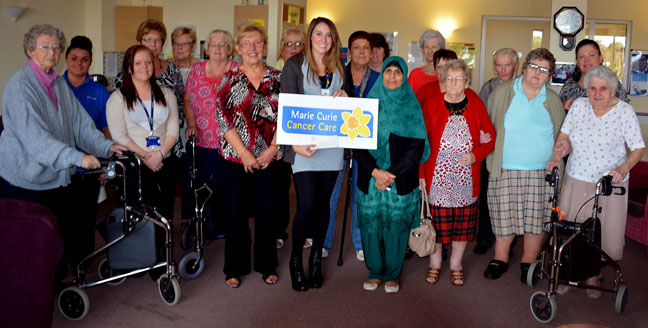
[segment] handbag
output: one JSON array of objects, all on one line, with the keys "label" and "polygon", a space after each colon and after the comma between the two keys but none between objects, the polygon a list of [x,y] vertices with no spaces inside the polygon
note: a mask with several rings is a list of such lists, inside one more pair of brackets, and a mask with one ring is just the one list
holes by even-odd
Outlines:
[{"label": "handbag", "polygon": [[408,243],[410,249],[416,253],[420,257],[430,256],[435,251],[436,237],[436,232],[432,224],[432,219],[427,192],[424,189],[421,194],[420,226],[411,230]]}]

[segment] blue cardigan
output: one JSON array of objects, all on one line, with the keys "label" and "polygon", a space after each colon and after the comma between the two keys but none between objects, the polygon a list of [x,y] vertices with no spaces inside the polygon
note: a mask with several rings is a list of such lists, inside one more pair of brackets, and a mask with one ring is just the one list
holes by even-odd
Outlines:
[{"label": "blue cardigan", "polygon": [[75,144],[88,153],[100,157],[109,157],[111,153],[109,149],[113,142],[106,139],[102,133],[95,128],[93,121],[78,101],[62,77],[57,78],[53,83],[58,101],[58,108],[51,102],[29,64],[14,74],[6,84],[3,94],[3,123],[5,128],[0,138],[0,176],[13,185],[24,189],[35,190],[46,190],[68,185],[76,167],[81,165],[84,154],[75,148]]}]

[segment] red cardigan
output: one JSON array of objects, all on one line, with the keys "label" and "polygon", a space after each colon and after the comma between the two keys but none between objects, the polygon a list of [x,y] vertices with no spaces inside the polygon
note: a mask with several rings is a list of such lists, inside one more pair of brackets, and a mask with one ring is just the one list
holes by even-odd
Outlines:
[{"label": "red cardigan", "polygon": [[[486,108],[480,98],[473,92],[465,92],[468,99],[467,108],[463,115],[466,119],[473,142],[473,148],[472,152],[475,156],[476,160],[471,167],[472,171],[473,197],[478,197],[480,189],[480,164],[493,149],[495,145],[496,133],[493,125],[487,113]],[[423,107],[423,111],[431,152],[428,160],[419,166],[419,178],[425,179],[426,185],[429,191],[436,164],[441,138],[449,117],[449,112],[445,107],[444,94],[439,94],[427,99]],[[491,135],[491,141],[485,144],[480,144],[480,129]]]}]

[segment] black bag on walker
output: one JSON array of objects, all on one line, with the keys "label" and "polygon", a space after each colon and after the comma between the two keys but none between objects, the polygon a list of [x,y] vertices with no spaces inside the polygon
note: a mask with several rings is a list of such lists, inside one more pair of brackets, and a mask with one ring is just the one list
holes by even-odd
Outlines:
[{"label": "black bag on walker", "polygon": [[558,235],[558,248],[578,231],[583,229],[583,232],[573,239],[563,250],[560,261],[562,265],[560,269],[559,279],[571,281],[583,281],[600,273],[600,263],[601,255],[593,245],[600,247],[601,243],[601,229],[599,220],[588,219],[583,224],[570,221],[561,221],[556,224]]},{"label": "black bag on walker", "polygon": [[126,237],[118,242],[114,245],[108,248],[108,263],[110,268],[114,270],[129,270],[150,267],[156,263],[156,249],[155,224],[147,220],[143,219],[136,223],[133,231],[127,232],[127,226],[124,217],[124,208],[115,208],[108,216],[106,220],[106,241],[110,242],[118,238],[123,234],[127,233]]}]

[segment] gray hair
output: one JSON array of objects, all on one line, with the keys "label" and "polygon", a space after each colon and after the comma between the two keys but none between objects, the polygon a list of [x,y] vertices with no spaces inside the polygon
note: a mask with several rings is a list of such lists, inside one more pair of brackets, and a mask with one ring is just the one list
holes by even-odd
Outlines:
[{"label": "gray hair", "polygon": [[505,55],[510,54],[513,60],[513,66],[514,66],[518,64],[518,55],[516,51],[514,49],[510,48],[502,48],[498,50],[493,54],[493,63],[495,63],[497,55]]},{"label": "gray hair", "polygon": [[545,48],[538,48],[529,52],[526,57],[525,61],[523,64],[523,71],[528,67],[532,60],[540,59],[548,61],[550,65],[550,70],[549,74],[551,75],[555,70],[555,58],[551,52]]},{"label": "gray hair", "polygon": [[449,70],[461,70],[463,73],[465,79],[468,80],[469,78],[469,73],[468,68],[465,62],[461,59],[454,59],[447,61],[443,67],[441,73],[442,80],[446,80],[447,74]]},{"label": "gray hair", "polygon": [[233,55],[232,54],[234,50],[234,40],[231,33],[228,31],[220,29],[215,29],[209,33],[207,38],[205,50],[207,53],[209,50],[209,45],[211,42],[211,40],[216,34],[220,34],[224,36],[228,45],[229,51],[229,55]]},{"label": "gray hair", "polygon": [[23,42],[23,46],[24,52],[29,59],[28,52],[34,50],[36,46],[36,42],[38,38],[42,35],[54,36],[58,38],[60,43],[61,52],[64,52],[66,39],[63,32],[59,29],[49,24],[38,24],[31,27],[29,31],[24,35]]},{"label": "gray hair", "polygon": [[618,86],[618,78],[615,72],[606,67],[602,65],[600,65],[590,69],[586,74],[584,78],[584,85],[586,90],[588,90],[590,86],[591,79],[596,78],[607,82],[609,87],[613,94],[617,92],[616,91]]},{"label": "gray hair", "polygon": [[420,48],[423,49],[425,44],[428,40],[432,38],[436,38],[439,42],[441,48],[445,48],[445,39],[442,34],[438,31],[434,30],[426,30],[422,35],[420,39]]}]

